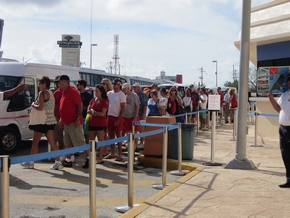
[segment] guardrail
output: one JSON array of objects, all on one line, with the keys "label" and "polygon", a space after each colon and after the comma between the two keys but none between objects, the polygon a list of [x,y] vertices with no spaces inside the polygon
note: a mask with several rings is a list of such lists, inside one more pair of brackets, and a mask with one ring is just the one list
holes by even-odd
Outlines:
[{"label": "guardrail", "polygon": [[168,131],[175,129],[179,129],[178,132],[178,170],[181,176],[185,174],[181,171],[182,162],[182,148],[181,125],[177,124],[155,124],[145,123],[141,121],[136,122],[138,125],[162,127],[162,129],[136,134],[131,133],[128,135],[123,137],[97,142],[91,139],[90,144],[61,150],[37,154],[11,158],[7,155],[0,156],[1,180],[1,218],[9,218],[9,171],[10,165],[26,162],[40,160],[73,153],[84,150],[90,150],[89,177],[89,187],[90,193],[89,197],[90,207],[90,218],[96,217],[96,170],[95,166],[96,148],[113,144],[117,142],[121,142],[125,140],[129,140],[128,153],[128,161],[127,165],[128,177],[128,204],[117,205],[115,209],[119,212],[124,212],[138,205],[133,203],[133,177],[134,153],[134,139],[136,138],[149,136],[161,133],[163,133],[163,146],[162,169],[162,180],[161,184],[153,185],[153,188],[162,189],[166,187],[167,153]]}]

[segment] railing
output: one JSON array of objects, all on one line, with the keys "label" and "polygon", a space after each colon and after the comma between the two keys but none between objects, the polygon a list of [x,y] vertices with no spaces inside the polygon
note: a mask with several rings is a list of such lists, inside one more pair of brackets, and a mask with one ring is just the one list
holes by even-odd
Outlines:
[{"label": "railing", "polygon": [[[124,205],[117,205],[115,209],[119,212],[124,212],[136,206],[133,202],[133,175],[134,153],[134,139],[136,138],[149,136],[161,133],[163,133],[163,146],[162,169],[162,181],[160,185],[153,186],[153,188],[162,189],[166,187],[167,153],[167,145],[168,131],[175,129],[181,128],[181,126],[177,124],[152,124],[139,121],[138,125],[149,126],[162,127],[162,129],[155,130],[153,131],[135,134],[131,133],[128,135],[123,137],[97,142],[91,139],[90,144],[61,150],[37,154],[10,158],[6,155],[0,156],[1,180],[1,218],[9,218],[9,171],[10,165],[17,164],[24,162],[35,161],[73,153],[84,150],[90,150],[89,177],[89,185],[90,193],[89,197],[90,207],[90,218],[96,217],[96,170],[95,166],[96,148],[105,146],[126,140],[129,140],[128,155],[128,162],[127,166],[128,176],[128,203]],[[182,153],[180,153],[178,157],[178,170],[181,172]],[[178,145],[179,147],[178,151],[181,151],[181,134],[178,134]]]}]

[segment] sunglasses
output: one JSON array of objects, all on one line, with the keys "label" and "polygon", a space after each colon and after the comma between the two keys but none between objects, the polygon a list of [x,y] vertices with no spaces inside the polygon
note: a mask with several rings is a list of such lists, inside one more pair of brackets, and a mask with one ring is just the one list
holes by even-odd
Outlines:
[{"label": "sunglasses", "polygon": [[76,84],[76,86],[80,86],[80,84]]},{"label": "sunglasses", "polygon": [[100,83],[103,85],[107,85],[107,83]]},{"label": "sunglasses", "polygon": [[177,91],[175,90],[171,90],[171,92],[173,91]]}]

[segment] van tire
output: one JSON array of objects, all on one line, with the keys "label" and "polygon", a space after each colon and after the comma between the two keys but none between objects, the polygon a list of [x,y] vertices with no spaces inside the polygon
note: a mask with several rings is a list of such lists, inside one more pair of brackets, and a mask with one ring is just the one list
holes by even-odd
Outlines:
[{"label": "van tire", "polygon": [[1,154],[8,154],[15,153],[19,147],[21,143],[21,139],[20,135],[18,131],[12,128],[11,128],[8,127],[3,129],[0,139],[0,148]]}]

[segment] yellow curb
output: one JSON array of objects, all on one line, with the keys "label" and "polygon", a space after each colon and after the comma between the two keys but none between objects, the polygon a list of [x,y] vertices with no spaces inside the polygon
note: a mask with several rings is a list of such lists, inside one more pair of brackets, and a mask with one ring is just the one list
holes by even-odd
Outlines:
[{"label": "yellow curb", "polygon": [[[149,166],[158,168],[162,168],[162,158],[150,157],[143,156],[139,156],[138,158],[138,162],[139,162],[145,165],[145,166]],[[176,160],[171,159],[167,159],[167,169],[170,170],[177,170],[178,168],[178,161]],[[185,170],[192,171],[196,169],[196,167],[192,165],[188,164],[182,163],[182,170]]]},{"label": "yellow curb", "polygon": [[[188,164],[182,164],[182,169],[190,170],[191,172],[187,174],[169,186],[165,187],[165,188],[142,203],[138,206],[128,211],[119,217],[120,218],[131,218],[135,217],[151,206],[156,202],[180,186],[203,170],[204,168],[200,166],[196,167]],[[159,158],[148,158],[146,156],[146,163],[153,163],[154,161],[153,159],[155,159],[155,163],[156,162],[160,163],[158,159],[160,159],[162,165],[162,159]],[[169,160],[167,161],[170,162],[176,166],[177,161]],[[141,157],[138,158],[142,159]]]}]

